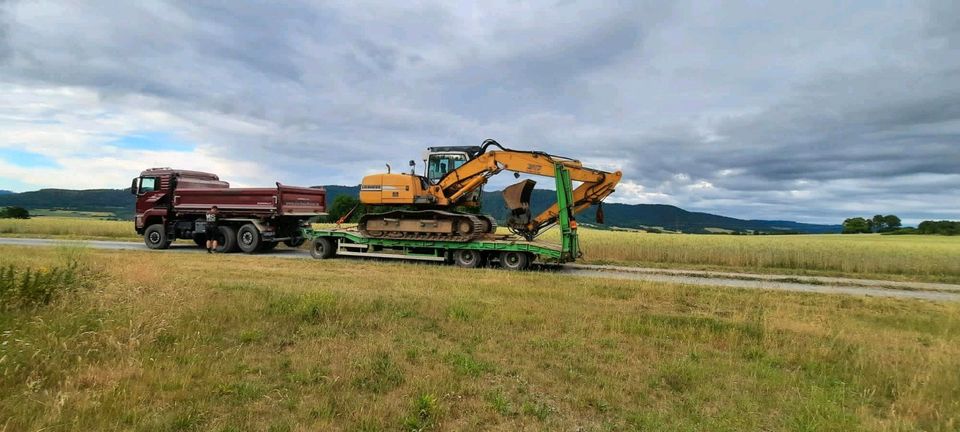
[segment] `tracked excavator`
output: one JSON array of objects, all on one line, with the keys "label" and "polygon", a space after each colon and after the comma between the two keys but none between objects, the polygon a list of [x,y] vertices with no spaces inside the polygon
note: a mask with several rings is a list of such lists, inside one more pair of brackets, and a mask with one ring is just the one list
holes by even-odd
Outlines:
[{"label": "tracked excavator", "polygon": [[[613,192],[622,175],[620,171],[610,172],[584,167],[580,161],[537,151],[524,151],[505,148],[491,138],[477,146],[430,147],[424,157],[426,171],[424,176],[411,173],[390,173],[370,175],[363,178],[360,188],[360,202],[366,205],[399,207],[390,211],[363,215],[358,224],[359,230],[364,237],[421,240],[437,240],[466,242],[492,235],[498,229],[495,219],[488,215],[457,211],[457,208],[479,208],[483,185],[493,176],[503,171],[512,171],[517,178],[521,174],[555,177],[555,165],[563,164],[572,181],[581,183],[572,192],[572,200],[569,204],[574,215],[592,205],[598,205],[597,222],[603,224],[601,201]],[[530,197],[536,182],[532,180],[524,180],[504,189],[503,197],[509,211],[507,226],[510,231],[530,241],[557,222],[560,212],[557,202],[533,218],[530,207]]]}]

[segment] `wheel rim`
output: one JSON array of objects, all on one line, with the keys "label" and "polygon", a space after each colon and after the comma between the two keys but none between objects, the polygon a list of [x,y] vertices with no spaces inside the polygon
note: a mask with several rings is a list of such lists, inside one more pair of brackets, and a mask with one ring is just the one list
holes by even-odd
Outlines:
[{"label": "wheel rim", "polygon": [[504,260],[507,265],[511,267],[517,266],[520,260],[520,258],[518,254],[514,252],[510,252],[510,253],[505,254]]},{"label": "wheel rim", "polygon": [[324,253],[325,248],[322,242],[316,242],[314,246],[314,249],[318,255],[323,255]]},{"label": "wheel rim", "polygon": [[155,244],[159,244],[161,240],[161,236],[159,232],[154,231],[149,234],[148,238],[151,243]]},{"label": "wheel rim", "polygon": [[246,231],[242,233],[241,238],[241,242],[245,245],[251,245],[253,242],[253,234],[248,231]]},{"label": "wheel rim", "polygon": [[460,257],[461,255],[461,261],[467,264],[473,264],[476,260],[476,256],[475,252],[468,250],[464,250],[466,251],[461,252]]}]

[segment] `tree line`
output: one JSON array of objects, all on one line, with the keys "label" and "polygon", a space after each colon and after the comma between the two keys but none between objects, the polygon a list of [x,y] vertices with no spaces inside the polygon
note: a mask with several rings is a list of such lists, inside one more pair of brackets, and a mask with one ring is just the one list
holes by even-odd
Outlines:
[{"label": "tree line", "polygon": [[888,232],[900,229],[902,223],[900,218],[895,215],[881,215],[877,214],[871,218],[855,217],[844,220],[842,233],[846,234],[867,233]]},{"label": "tree line", "polygon": [[9,207],[4,207],[0,208],[0,219],[6,218],[21,219],[29,219],[30,215],[28,210],[22,207],[14,206]]},{"label": "tree line", "polygon": [[911,227],[901,228],[901,220],[896,215],[876,215],[871,218],[854,217],[844,220],[842,233],[846,234],[867,233],[902,234],[947,235],[960,235],[960,221],[950,221],[946,220],[936,221],[923,221],[915,228]]},{"label": "tree line", "polygon": [[960,235],[960,221],[954,221],[943,220],[939,221],[924,221],[919,224],[915,233],[922,234],[957,235]]}]

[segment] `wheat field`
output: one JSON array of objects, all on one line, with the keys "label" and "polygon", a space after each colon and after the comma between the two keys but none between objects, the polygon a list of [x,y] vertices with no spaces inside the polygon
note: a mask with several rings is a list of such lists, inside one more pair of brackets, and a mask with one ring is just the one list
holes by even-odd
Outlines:
[{"label": "wheat field", "polygon": [[130,240],[139,239],[135,231],[133,221],[115,221],[90,218],[58,217],[35,217],[30,219],[0,219],[0,236],[15,237],[29,237],[52,238],[81,239]]}]

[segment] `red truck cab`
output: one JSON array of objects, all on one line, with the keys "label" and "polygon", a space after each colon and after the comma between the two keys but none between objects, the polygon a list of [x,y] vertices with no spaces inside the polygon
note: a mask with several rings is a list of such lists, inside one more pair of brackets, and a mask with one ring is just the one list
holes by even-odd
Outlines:
[{"label": "red truck cab", "polygon": [[153,249],[165,249],[176,239],[191,239],[199,246],[203,246],[207,239],[205,232],[205,214],[214,206],[218,207],[220,214],[216,236],[219,252],[241,251],[251,253],[271,249],[281,242],[293,247],[302,245],[301,229],[309,224],[310,219],[326,214],[326,191],[321,187],[299,187],[277,184],[268,188],[233,188],[215,174],[195,171],[166,168],[153,168],[144,171],[131,182],[131,192],[137,196],[135,223],[137,233],[143,235],[146,245]]}]

